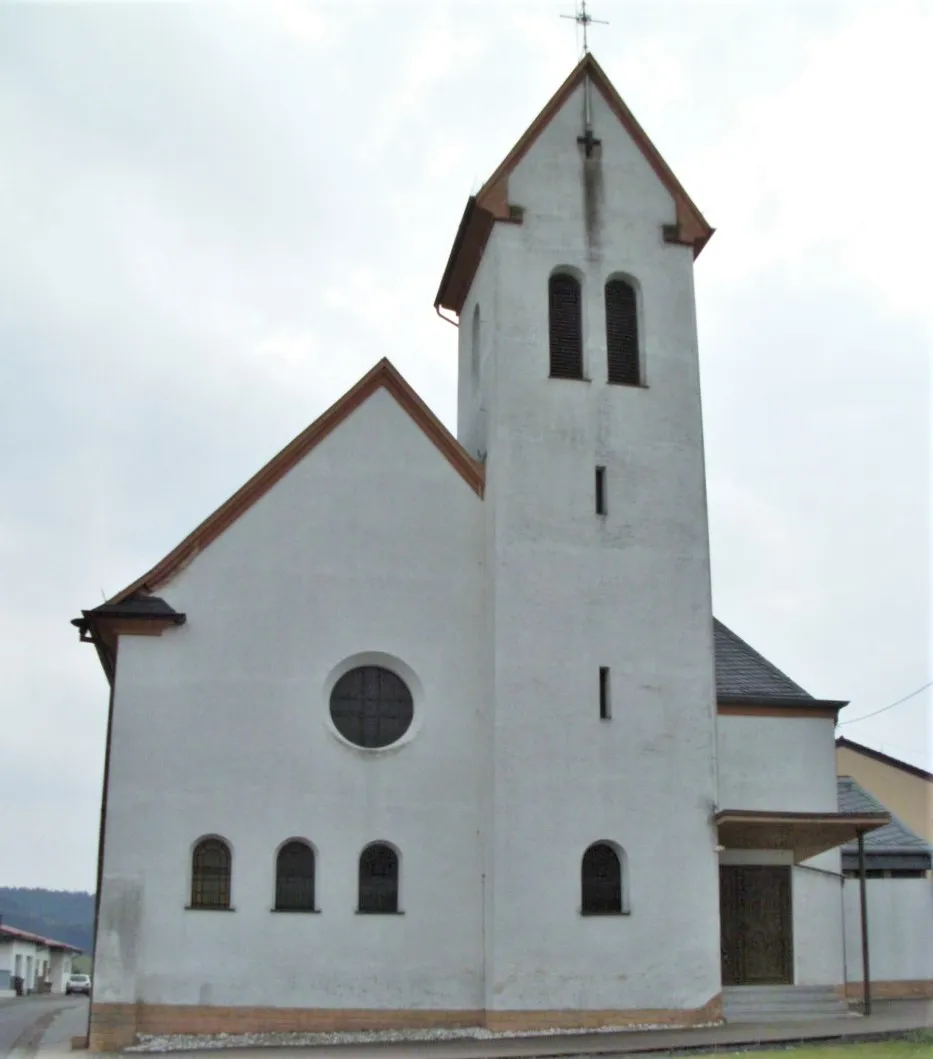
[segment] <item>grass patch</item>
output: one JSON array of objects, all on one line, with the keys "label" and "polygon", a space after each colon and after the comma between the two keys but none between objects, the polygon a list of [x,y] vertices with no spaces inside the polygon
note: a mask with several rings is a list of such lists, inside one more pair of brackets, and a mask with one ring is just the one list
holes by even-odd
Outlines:
[{"label": "grass patch", "polygon": [[772,1050],[755,1050],[744,1051],[740,1049],[704,1055],[703,1059],[733,1059],[738,1055],[746,1055],[751,1059],[933,1059],[933,1030],[910,1031],[897,1039],[869,1042],[854,1042],[850,1044],[836,1044],[799,1046],[794,1045]]}]

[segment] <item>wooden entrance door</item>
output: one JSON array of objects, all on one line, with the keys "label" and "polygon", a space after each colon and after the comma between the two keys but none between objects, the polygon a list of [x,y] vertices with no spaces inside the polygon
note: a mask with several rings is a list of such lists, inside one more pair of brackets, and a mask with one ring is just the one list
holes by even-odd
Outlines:
[{"label": "wooden entrance door", "polygon": [[790,868],[782,866],[721,865],[720,870],[721,948],[723,985],[752,985],[789,984],[793,982],[792,912],[791,903]]}]

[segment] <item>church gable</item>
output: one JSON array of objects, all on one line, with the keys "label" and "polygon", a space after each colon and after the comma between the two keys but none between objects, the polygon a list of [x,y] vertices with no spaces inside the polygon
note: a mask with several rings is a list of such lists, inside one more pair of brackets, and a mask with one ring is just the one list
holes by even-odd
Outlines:
[{"label": "church gable", "polygon": [[[396,561],[406,565],[419,562],[406,545],[419,533],[446,540],[429,548],[441,564],[470,538],[470,527],[450,527],[451,518],[469,521],[470,492],[483,496],[484,470],[458,443],[388,360],[384,359],[268,463],[148,572],[104,603],[73,620],[83,639],[96,643],[106,674],[112,679],[117,635],[159,635],[167,627],[185,623],[184,609],[190,605],[191,590],[212,592],[203,579],[231,579],[242,587],[258,570],[287,560],[287,552],[307,576],[309,540],[323,552],[313,560],[323,568],[350,563],[351,537],[383,550],[385,564],[392,564],[393,539],[398,543]],[[186,575],[189,569],[196,571],[193,584]],[[206,553],[207,569],[197,562]],[[170,603],[160,598],[167,588]],[[313,464],[304,462],[314,452]]]},{"label": "church gable", "polygon": [[383,359],[368,373],[258,472],[153,568],[107,602],[116,604],[139,591],[151,592],[160,587],[197,554],[202,551],[318,445],[367,399],[380,389],[387,390],[479,497],[483,496],[483,466],[472,458],[396,370],[389,360]]},{"label": "church gable", "polygon": [[[546,135],[557,118],[568,105],[580,103],[579,112],[583,115],[583,89],[591,91],[590,100],[606,106],[671,198],[674,206],[673,223],[665,225],[661,234],[665,242],[692,246],[694,258],[698,255],[714,232],[592,55],[588,53],[571,73],[476,195],[468,200],[435,300],[435,306],[460,314],[495,222],[522,224],[524,203],[517,201],[510,180],[531,151]],[[599,143],[581,122],[579,144],[587,159],[598,157]]]},{"label": "church gable", "polygon": [[148,572],[109,600],[107,604],[118,604],[141,592],[153,592],[168,581],[221,534],[377,391],[385,390],[412,419],[477,496],[483,496],[483,466],[471,457],[448,431],[387,358],[383,359],[353,387],[272,459],[243,486]]}]

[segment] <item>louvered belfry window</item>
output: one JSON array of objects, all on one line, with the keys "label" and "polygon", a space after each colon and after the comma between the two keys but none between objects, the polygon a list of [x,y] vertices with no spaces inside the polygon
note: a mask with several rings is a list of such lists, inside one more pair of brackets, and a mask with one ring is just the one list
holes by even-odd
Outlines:
[{"label": "louvered belfry window", "polygon": [[193,851],[192,862],[192,881],[191,908],[226,910],[230,908],[231,870],[231,856],[229,847],[221,839],[207,838],[199,842]]},{"label": "louvered belfry window", "polygon": [[549,282],[549,311],[550,377],[576,379],[583,379],[583,356],[581,286],[576,278],[567,274],[559,273],[551,276]]},{"label": "louvered belfry window", "polygon": [[636,294],[632,285],[622,279],[611,279],[605,284],[608,372],[608,383],[631,385],[639,385],[639,350]]}]

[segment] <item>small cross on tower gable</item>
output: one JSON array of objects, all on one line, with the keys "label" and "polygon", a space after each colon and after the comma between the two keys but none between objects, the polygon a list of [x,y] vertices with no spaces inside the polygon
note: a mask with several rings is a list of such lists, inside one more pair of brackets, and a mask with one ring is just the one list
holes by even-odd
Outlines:
[{"label": "small cross on tower gable", "polygon": [[461,220],[435,300],[435,307],[460,314],[495,223],[523,224],[523,203],[511,200],[509,186],[510,176],[547,130],[578,88],[583,87],[583,113],[576,138],[585,166],[595,157],[600,145],[593,128],[591,109],[597,92],[674,201],[675,221],[663,226],[662,238],[667,243],[691,246],[695,258],[715,231],[708,223],[626,105],[593,55],[588,51],[516,143],[477,194],[469,198]]}]

